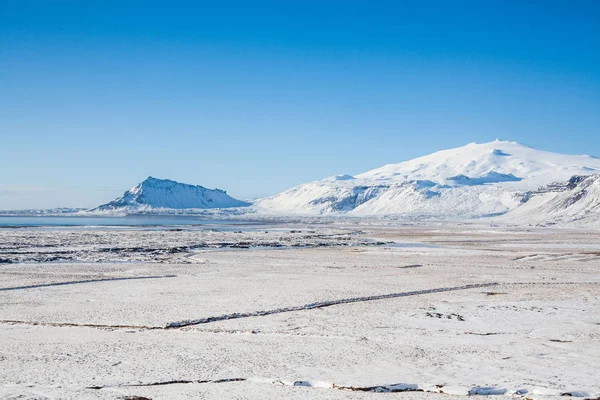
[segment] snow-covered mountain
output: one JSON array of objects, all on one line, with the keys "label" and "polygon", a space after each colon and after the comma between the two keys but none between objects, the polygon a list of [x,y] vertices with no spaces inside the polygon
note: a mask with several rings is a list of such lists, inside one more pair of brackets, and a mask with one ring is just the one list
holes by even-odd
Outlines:
[{"label": "snow-covered mountain", "polygon": [[230,197],[225,191],[218,189],[211,190],[201,186],[185,184],[170,180],[148,177],[147,179],[125,192],[123,196],[89,211],[97,212],[118,211],[132,212],[156,209],[203,209],[243,207],[251,204]]},{"label": "snow-covered mountain", "polygon": [[588,175],[600,172],[600,159],[591,156],[567,155],[546,152],[516,143],[496,140],[485,144],[472,143],[459,148],[441,151],[426,156],[396,164],[387,165],[355,176],[339,175],[314,182],[303,184],[271,197],[256,201],[255,209],[260,212],[280,214],[313,214],[340,213],[359,216],[378,215],[393,215],[413,218],[422,217],[442,218],[455,217],[477,217],[503,214],[528,201],[531,191],[556,181],[565,181],[574,175]]},{"label": "snow-covered mountain", "polygon": [[545,224],[565,223],[589,226],[600,226],[600,174],[588,176],[574,176],[566,182],[550,184],[533,192],[527,202],[500,218],[500,221],[516,223]]}]

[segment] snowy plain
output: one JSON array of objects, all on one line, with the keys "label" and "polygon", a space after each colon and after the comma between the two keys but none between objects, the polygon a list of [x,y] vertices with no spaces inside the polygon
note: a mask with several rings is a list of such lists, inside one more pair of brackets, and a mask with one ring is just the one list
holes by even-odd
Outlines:
[{"label": "snowy plain", "polygon": [[184,226],[176,229],[1,229],[0,306],[0,397],[29,399],[318,398],[375,398],[391,396],[406,399],[461,398],[468,395],[498,395],[516,398],[556,398],[566,395],[595,399],[600,393],[600,232],[594,230],[483,225],[479,223],[405,223],[365,220],[335,223],[270,225],[263,230],[212,232]]}]

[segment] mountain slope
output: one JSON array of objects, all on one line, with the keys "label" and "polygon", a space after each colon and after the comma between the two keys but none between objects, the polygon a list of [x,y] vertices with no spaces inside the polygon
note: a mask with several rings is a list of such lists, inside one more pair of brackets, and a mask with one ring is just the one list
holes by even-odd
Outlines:
[{"label": "mountain slope", "polygon": [[503,181],[497,174],[512,175],[518,178],[532,180],[536,178],[540,181],[544,181],[561,176],[566,180],[578,172],[592,174],[600,169],[600,159],[589,156],[567,155],[548,152],[536,149],[513,142],[495,140],[497,141],[482,144],[472,143],[462,147],[441,151],[422,157],[396,164],[392,164],[355,176],[359,178],[368,179],[400,181],[408,179],[413,180],[431,180],[437,183],[444,183],[447,179],[463,175],[469,177],[483,177],[491,173],[490,181]]},{"label": "mountain slope", "polygon": [[600,174],[589,176],[574,176],[567,182],[554,184],[543,187],[532,193],[527,202],[503,216],[501,220],[507,222],[537,224],[573,223],[580,225],[588,225],[600,226]]},{"label": "mountain slope", "polygon": [[412,160],[389,165],[354,176],[339,175],[314,182],[303,184],[274,196],[259,200],[255,205],[256,210],[267,213],[308,214],[343,213],[350,215],[393,215],[413,218],[420,217],[476,217],[502,214],[522,204],[528,197],[528,192],[555,181],[566,180],[575,175],[587,175],[600,172],[600,159],[588,156],[556,154],[535,149],[517,143],[498,141],[482,144],[472,143],[462,147],[438,152]]},{"label": "mountain slope", "polygon": [[171,180],[148,177],[147,179],[125,192],[123,196],[89,211],[104,211],[125,210],[129,211],[144,210],[159,208],[180,209],[200,209],[219,208],[242,207],[250,205],[248,203],[235,199],[227,195],[225,191],[217,189],[212,190],[204,187],[180,183]]}]

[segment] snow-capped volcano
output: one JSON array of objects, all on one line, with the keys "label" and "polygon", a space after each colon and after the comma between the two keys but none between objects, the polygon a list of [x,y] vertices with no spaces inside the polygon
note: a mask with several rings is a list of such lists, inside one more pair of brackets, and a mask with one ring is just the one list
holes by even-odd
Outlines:
[{"label": "snow-capped volcano", "polygon": [[335,212],[342,212],[352,215],[398,215],[410,217],[474,217],[507,213],[528,199],[529,192],[552,182],[568,180],[572,175],[588,175],[600,172],[600,159],[591,156],[565,155],[538,150],[518,143],[497,140],[485,144],[472,143],[462,147],[438,152],[408,161],[384,166],[355,176],[340,175],[301,185],[257,202],[256,208],[264,212],[306,214],[319,214]]},{"label": "snow-capped volcano", "polygon": [[147,179],[125,192],[123,196],[90,211],[104,211],[123,210],[130,211],[154,209],[160,208],[177,209],[198,209],[244,207],[250,204],[228,196],[225,191],[218,189],[211,190],[201,186],[185,184],[166,179],[157,179],[149,176]]},{"label": "snow-capped volcano", "polygon": [[481,183],[492,183],[504,181],[539,178],[538,182],[558,180],[565,180],[580,172],[591,174],[600,169],[600,159],[589,156],[567,155],[548,152],[536,149],[515,142],[497,141],[482,144],[472,143],[458,148],[440,151],[429,155],[396,164],[390,164],[364,173],[356,176],[357,178],[384,181],[427,180],[440,184],[448,184],[462,176],[481,179]]}]

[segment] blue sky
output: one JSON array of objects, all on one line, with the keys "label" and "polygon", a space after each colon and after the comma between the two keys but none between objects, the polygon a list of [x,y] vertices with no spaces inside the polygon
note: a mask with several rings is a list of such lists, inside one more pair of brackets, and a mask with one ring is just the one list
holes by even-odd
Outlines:
[{"label": "blue sky", "polygon": [[271,1],[220,2],[52,1],[0,0],[0,209],[66,206],[93,206],[110,200],[149,175],[225,189],[238,198],[269,195],[304,182],[340,173],[354,174],[442,149],[502,138],[557,152],[600,155],[600,1],[555,2],[487,1]]}]

